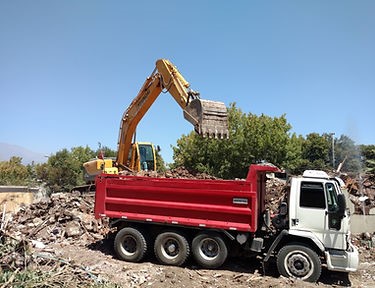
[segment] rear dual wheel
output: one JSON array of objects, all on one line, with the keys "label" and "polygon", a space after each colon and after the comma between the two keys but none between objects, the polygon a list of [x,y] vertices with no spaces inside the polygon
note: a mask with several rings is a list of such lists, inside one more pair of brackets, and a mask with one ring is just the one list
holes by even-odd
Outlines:
[{"label": "rear dual wheel", "polygon": [[[192,246],[192,253],[197,263],[204,268],[213,269],[220,267],[225,261],[228,255],[227,247],[220,234],[212,232],[201,232],[193,239]],[[190,246],[185,236],[176,232],[165,232],[158,235],[155,240],[154,247],[155,256],[162,264],[180,266],[184,264],[190,255]],[[131,262],[141,262],[144,258],[151,246],[144,235],[143,231],[132,227],[125,227],[118,232],[115,238],[114,245],[115,252],[120,259]]]},{"label": "rear dual wheel", "polygon": [[227,247],[225,243],[220,234],[212,232],[202,232],[197,235],[193,240],[192,245],[192,252],[195,259],[198,264],[204,268],[213,269],[220,267],[226,260],[228,255]]},{"label": "rear dual wheel", "polygon": [[118,232],[115,238],[114,243],[114,248],[117,255],[121,260],[132,262],[139,262],[143,260],[149,248],[149,245],[142,231],[138,229],[130,227],[125,227]]},{"label": "rear dual wheel", "polygon": [[158,235],[155,240],[154,247],[155,256],[162,264],[180,266],[184,264],[188,258],[190,254],[190,247],[188,242],[186,238],[182,234],[174,232],[165,232]]}]

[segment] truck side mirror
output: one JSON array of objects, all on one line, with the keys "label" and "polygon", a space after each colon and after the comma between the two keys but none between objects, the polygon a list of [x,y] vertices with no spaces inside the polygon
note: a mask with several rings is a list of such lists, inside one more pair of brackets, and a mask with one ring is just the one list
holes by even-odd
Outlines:
[{"label": "truck side mirror", "polygon": [[346,202],[345,195],[343,194],[339,194],[337,195],[338,209],[338,215],[340,218],[344,217],[346,209]]}]

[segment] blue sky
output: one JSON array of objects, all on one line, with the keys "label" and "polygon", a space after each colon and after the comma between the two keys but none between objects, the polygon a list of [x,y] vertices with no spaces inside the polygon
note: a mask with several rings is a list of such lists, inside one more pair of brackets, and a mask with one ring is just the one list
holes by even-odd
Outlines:
[{"label": "blue sky", "polygon": [[[98,142],[115,150],[116,146],[121,116],[153,69],[158,58],[170,59],[190,83],[192,88],[200,92],[202,98],[223,101],[227,106],[234,101],[246,113],[264,114],[278,117],[285,113],[294,133],[301,134],[335,132],[336,136],[347,135],[360,144],[375,144],[374,112],[375,106],[375,1],[184,1],[34,1],[0,0],[0,85],[1,111],[0,142],[19,145],[44,154],[54,153],[61,149],[87,145],[96,150]],[[169,94],[162,94],[138,126],[137,137],[139,141],[150,141],[161,146],[163,155],[167,162],[172,162],[172,147],[183,134],[188,134],[193,128],[183,118],[181,109]]]}]

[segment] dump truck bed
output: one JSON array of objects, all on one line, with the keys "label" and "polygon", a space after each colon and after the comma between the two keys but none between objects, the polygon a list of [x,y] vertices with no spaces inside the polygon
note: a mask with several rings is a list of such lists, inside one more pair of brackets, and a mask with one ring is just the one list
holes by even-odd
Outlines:
[{"label": "dump truck bed", "polygon": [[99,218],[105,216],[111,218],[161,223],[177,225],[255,232],[257,228],[258,212],[258,197],[259,183],[255,169],[250,169],[249,174],[246,180],[208,180],[190,179],[158,178],[102,174],[97,177],[96,182],[95,216]]}]

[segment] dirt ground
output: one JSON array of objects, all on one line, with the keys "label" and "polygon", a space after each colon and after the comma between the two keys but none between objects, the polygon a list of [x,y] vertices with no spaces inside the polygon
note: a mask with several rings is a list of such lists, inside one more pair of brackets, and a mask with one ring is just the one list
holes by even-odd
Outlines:
[{"label": "dirt ground", "polygon": [[220,270],[207,270],[196,267],[193,261],[189,261],[185,267],[162,266],[158,264],[152,255],[142,263],[132,263],[119,260],[115,258],[111,239],[104,239],[84,246],[60,243],[61,244],[52,243],[45,250],[52,249],[54,254],[75,264],[86,268],[99,278],[117,284],[121,287],[194,287],[247,287],[375,287],[375,249],[361,249],[361,256],[360,267],[357,272],[348,274],[344,273],[334,273],[324,270],[318,283],[308,283],[279,276],[276,267],[271,264],[267,271],[266,275],[263,275],[263,269],[260,261],[256,259],[246,259],[242,258],[228,259],[225,265]]}]

